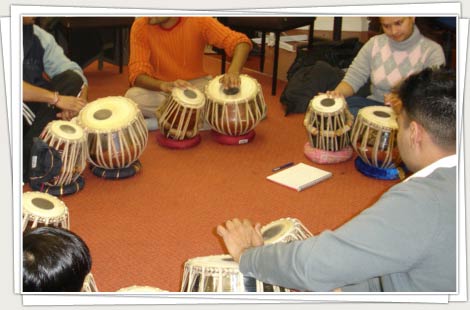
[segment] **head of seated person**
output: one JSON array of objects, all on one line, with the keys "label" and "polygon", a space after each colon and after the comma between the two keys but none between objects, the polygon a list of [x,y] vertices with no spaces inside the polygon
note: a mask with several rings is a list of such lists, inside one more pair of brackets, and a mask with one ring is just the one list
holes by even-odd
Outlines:
[{"label": "head of seated person", "polygon": [[85,278],[90,271],[92,262],[89,249],[85,243],[79,236],[72,232],[61,228],[45,226],[26,232],[23,236],[23,292],[77,292],[81,291]]},{"label": "head of seated person", "polygon": [[415,17],[411,16],[383,16],[381,17],[369,17],[369,31],[372,31],[372,33],[383,33],[393,40],[397,42],[401,42],[407,40],[412,34],[414,29],[415,23]]},{"label": "head of seated person", "polygon": [[397,142],[401,157],[411,171],[417,171],[443,157],[455,154],[456,150],[456,77],[454,71],[442,67],[440,68],[427,68],[420,72],[411,75],[393,90],[400,100],[393,107],[398,115],[397,119],[398,125]]}]

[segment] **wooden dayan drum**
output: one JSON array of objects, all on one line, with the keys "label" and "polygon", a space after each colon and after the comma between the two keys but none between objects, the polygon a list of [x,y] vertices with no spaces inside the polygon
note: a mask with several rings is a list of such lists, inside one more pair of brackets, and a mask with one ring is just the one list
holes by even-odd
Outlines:
[{"label": "wooden dayan drum", "polygon": [[98,289],[92,273],[90,272],[85,278],[83,286],[81,290],[81,292],[98,292]]},{"label": "wooden dayan drum", "polygon": [[404,178],[406,169],[401,162],[396,141],[398,126],[396,119],[396,115],[393,109],[387,106],[372,106],[360,109],[352,131],[352,145],[359,156],[355,159],[355,165],[356,169],[366,176],[378,179],[389,180]]},{"label": "wooden dayan drum", "polygon": [[348,110],[345,100],[341,98],[329,98],[327,94],[315,96],[310,102],[304,120],[304,125],[307,131],[309,142],[312,147],[327,151],[338,151],[343,149],[349,145],[350,141],[349,132],[353,122],[353,117]]},{"label": "wooden dayan drum", "polygon": [[135,103],[130,99],[123,97],[116,96],[98,99],[85,106],[80,112],[78,118],[78,123],[84,128],[87,133],[89,156],[88,158],[93,165],[105,169],[113,169],[129,167],[133,163],[139,158],[146,146],[148,138],[148,131],[142,114]]},{"label": "wooden dayan drum", "polygon": [[261,282],[253,278],[244,276],[239,270],[239,265],[234,261],[230,255],[212,255],[214,256],[198,257],[187,260],[184,266],[184,271],[181,292],[289,292],[290,290],[277,286]]},{"label": "wooden dayan drum", "polygon": [[67,206],[58,198],[50,194],[36,191],[30,191],[22,193],[22,231],[33,229],[40,226],[53,226],[65,229],[69,229],[70,227],[69,212]]},{"label": "wooden dayan drum", "polygon": [[167,138],[178,140],[188,139],[196,136],[203,125],[203,109],[205,102],[205,97],[203,93],[197,89],[193,88],[189,88],[183,89],[176,87],[172,90],[171,95],[162,107],[158,109],[156,113],[159,125],[160,132]]},{"label": "wooden dayan drum", "polygon": [[282,218],[266,225],[261,228],[261,232],[264,240],[264,244],[270,244],[282,242],[289,242],[299,240],[303,240],[313,236],[313,235],[298,219],[292,218]]},{"label": "wooden dayan drum", "polygon": [[163,290],[159,288],[156,287],[146,286],[132,285],[134,286],[125,287],[118,290],[117,292],[121,292],[138,293],[157,293],[168,292],[167,290]]},{"label": "wooden dayan drum", "polygon": [[363,162],[370,166],[383,169],[394,168],[399,160],[399,154],[396,145],[396,139],[398,127],[396,119],[396,115],[392,108],[387,106],[371,106],[360,109],[351,133],[352,145],[354,149]]},{"label": "wooden dayan drum", "polygon": [[[227,136],[238,137],[246,135],[254,129],[265,115],[266,111],[266,106],[260,84],[255,79],[243,74],[240,77],[241,83],[239,89],[225,91],[223,85],[219,82],[222,76],[218,76],[213,79],[206,85],[205,92],[207,102],[205,110],[205,117],[208,123],[215,132]],[[248,142],[241,138],[240,141],[234,143],[242,144]]]},{"label": "wooden dayan drum", "polygon": [[[82,128],[73,122],[72,121],[58,120],[54,120],[47,124],[40,136],[49,146],[57,150],[61,155],[62,166],[59,174],[50,181],[44,184],[48,186],[65,186],[75,184],[86,166],[87,154],[88,150],[86,136]],[[74,192],[78,190],[77,188]]]}]

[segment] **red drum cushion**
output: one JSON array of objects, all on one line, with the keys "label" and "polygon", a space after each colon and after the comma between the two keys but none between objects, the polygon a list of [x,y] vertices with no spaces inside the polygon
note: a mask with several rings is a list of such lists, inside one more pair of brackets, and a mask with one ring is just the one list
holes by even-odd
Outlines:
[{"label": "red drum cushion", "polygon": [[353,153],[353,150],[351,146],[348,146],[338,151],[328,151],[312,147],[308,141],[304,146],[304,153],[307,158],[316,163],[323,164],[333,164],[343,162],[351,158]]},{"label": "red drum cushion", "polygon": [[213,136],[216,141],[221,144],[230,145],[237,145],[249,143],[250,141],[254,139],[255,135],[255,132],[256,131],[252,130],[247,133],[243,135],[236,136],[232,136],[219,133],[215,131],[212,131]]},{"label": "red drum cushion", "polygon": [[197,134],[195,137],[187,139],[180,140],[176,140],[169,138],[167,138],[159,131],[156,136],[157,140],[158,143],[162,146],[173,149],[185,149],[193,147],[199,144],[201,140],[200,134]]}]

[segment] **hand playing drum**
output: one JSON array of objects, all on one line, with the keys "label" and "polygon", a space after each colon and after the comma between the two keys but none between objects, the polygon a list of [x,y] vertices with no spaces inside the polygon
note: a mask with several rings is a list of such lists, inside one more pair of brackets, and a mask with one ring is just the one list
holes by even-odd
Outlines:
[{"label": "hand playing drum", "polygon": [[219,81],[223,86],[224,89],[230,89],[234,90],[240,88],[241,82],[240,74],[238,73],[230,72],[226,72],[219,80]]},{"label": "hand playing drum", "polygon": [[168,82],[165,81],[160,84],[160,87],[161,91],[168,93],[171,93],[174,88],[188,88],[192,87],[192,84],[190,82],[183,80],[174,80],[176,81]]}]

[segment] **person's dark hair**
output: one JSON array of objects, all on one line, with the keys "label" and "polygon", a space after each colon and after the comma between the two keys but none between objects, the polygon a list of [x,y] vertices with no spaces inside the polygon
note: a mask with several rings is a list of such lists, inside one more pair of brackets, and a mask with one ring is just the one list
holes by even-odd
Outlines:
[{"label": "person's dark hair", "polygon": [[89,249],[85,243],[79,236],[72,232],[61,228],[45,226],[27,232],[23,237],[23,292],[80,292],[85,278],[90,271],[92,262]]},{"label": "person's dark hair", "polygon": [[433,69],[429,68],[408,77],[398,88],[398,95],[402,102],[402,107],[410,121],[413,120],[420,124],[431,136],[434,143],[444,148],[449,149],[455,148],[456,140],[456,77],[455,72],[443,67]]}]

